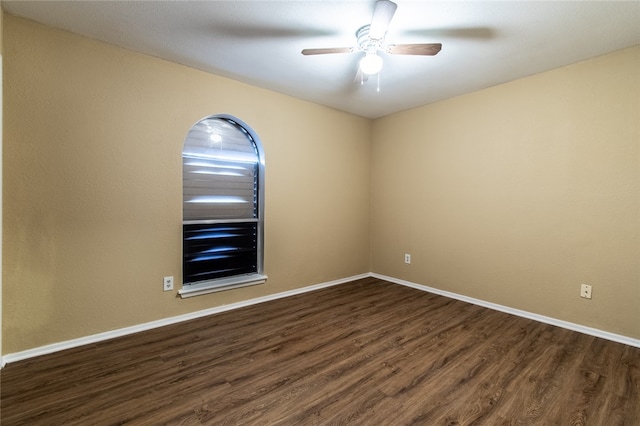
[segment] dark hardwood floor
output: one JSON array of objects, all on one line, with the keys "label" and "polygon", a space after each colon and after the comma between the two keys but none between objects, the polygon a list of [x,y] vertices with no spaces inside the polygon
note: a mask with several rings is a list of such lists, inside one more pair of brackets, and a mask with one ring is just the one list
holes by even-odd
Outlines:
[{"label": "dark hardwood floor", "polygon": [[347,424],[370,425],[640,425],[640,349],[627,346],[371,278],[283,299],[7,365],[1,374],[1,425],[108,425],[112,424],[177,425],[342,425]]}]

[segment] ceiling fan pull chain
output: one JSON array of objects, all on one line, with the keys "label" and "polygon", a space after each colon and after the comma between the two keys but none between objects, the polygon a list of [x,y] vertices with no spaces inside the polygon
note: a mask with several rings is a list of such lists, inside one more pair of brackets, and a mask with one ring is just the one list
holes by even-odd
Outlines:
[{"label": "ceiling fan pull chain", "polygon": [[380,90],[380,72],[378,72],[377,77],[377,92],[381,91]]}]

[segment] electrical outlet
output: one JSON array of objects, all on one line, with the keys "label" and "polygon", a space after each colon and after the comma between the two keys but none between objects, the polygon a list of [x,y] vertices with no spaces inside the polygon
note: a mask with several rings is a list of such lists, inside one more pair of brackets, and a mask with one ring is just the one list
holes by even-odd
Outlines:
[{"label": "electrical outlet", "polygon": [[592,287],[591,285],[583,284],[581,286],[580,293],[580,297],[588,299],[591,299],[592,297]]},{"label": "electrical outlet", "polygon": [[409,254],[405,254],[404,257],[404,261],[406,264],[410,264],[411,262],[411,255]]},{"label": "electrical outlet", "polygon": [[173,276],[167,276],[169,277],[164,277],[163,282],[163,290],[166,291],[172,291],[173,289]]}]

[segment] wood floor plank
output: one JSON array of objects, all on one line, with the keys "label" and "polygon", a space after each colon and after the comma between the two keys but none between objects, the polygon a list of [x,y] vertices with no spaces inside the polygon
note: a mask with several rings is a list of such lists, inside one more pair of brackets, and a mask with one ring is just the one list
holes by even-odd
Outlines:
[{"label": "wood floor plank", "polygon": [[640,425],[640,349],[631,347],[371,278],[265,303],[7,365],[1,374],[1,425],[252,425],[370,425],[377,424],[462,425]]}]

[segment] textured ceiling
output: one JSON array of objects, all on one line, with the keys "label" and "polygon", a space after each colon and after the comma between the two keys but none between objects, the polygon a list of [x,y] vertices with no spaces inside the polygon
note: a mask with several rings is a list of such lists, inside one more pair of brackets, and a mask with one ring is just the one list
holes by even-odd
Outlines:
[{"label": "textured ceiling", "polygon": [[366,117],[373,118],[477,90],[562,66],[640,43],[640,2],[552,1],[494,1],[452,2],[396,0],[398,7],[385,39],[391,43],[443,43],[442,51],[436,56],[414,56],[384,55],[384,67],[378,78],[373,76],[363,85],[353,82],[361,53],[305,56],[299,52],[304,48],[354,46],[356,29],[371,21],[374,0],[360,1],[141,1],[2,1],[2,8],[8,13],[227,77]]}]

